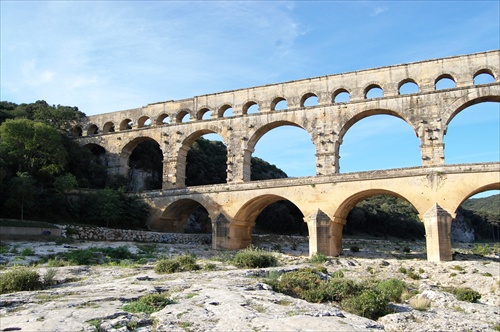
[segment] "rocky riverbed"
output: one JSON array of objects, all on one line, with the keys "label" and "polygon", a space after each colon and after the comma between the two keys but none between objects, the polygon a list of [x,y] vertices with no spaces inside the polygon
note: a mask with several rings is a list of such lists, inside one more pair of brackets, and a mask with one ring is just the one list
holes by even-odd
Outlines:
[{"label": "rocky riverbed", "polygon": [[[375,321],[345,312],[335,303],[311,303],[276,292],[267,284],[265,277],[271,271],[281,272],[315,265],[307,257],[307,238],[262,236],[254,238],[254,245],[276,252],[281,266],[264,269],[238,269],[227,259],[235,252],[214,250],[207,245],[182,245],[148,244],[149,256],[138,264],[95,265],[50,267],[46,264],[38,264],[34,267],[42,276],[52,271],[56,285],[43,290],[18,292],[0,295],[0,331],[288,331],[500,331],[500,261],[498,256],[474,256],[466,245],[457,249],[452,262],[426,262],[423,243],[352,239],[344,241],[345,255],[320,264],[331,273],[342,269],[345,278],[360,279],[374,278],[381,279],[397,278],[405,281],[417,296],[430,299],[430,307],[424,310],[416,310],[407,302],[391,304],[394,312]],[[3,252],[0,257],[4,265],[0,273],[6,272],[14,264],[23,264],[63,252],[91,247],[102,248],[123,246],[135,253],[143,252],[146,245],[133,242],[76,242],[68,244],[57,244],[53,242],[3,242]],[[173,257],[188,253],[195,254],[202,270],[169,274],[159,274],[154,271],[155,261],[162,257]],[[165,293],[175,302],[152,314],[126,312],[124,305],[151,293]],[[445,287],[468,287],[480,293],[481,297],[476,303],[458,301]]]}]

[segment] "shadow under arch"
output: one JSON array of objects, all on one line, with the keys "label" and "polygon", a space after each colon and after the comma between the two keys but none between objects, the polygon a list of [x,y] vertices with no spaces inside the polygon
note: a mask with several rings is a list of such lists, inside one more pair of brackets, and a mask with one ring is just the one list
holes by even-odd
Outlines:
[{"label": "shadow under arch", "polygon": [[158,220],[149,226],[153,229],[162,232],[181,233],[211,233],[212,229],[211,219],[205,206],[201,203],[193,199],[181,199],[170,204],[163,212]]},{"label": "shadow under arch", "polygon": [[229,226],[229,237],[231,242],[230,247],[239,249],[247,247],[252,243],[252,231],[257,218],[262,211],[268,206],[279,201],[289,201],[297,207],[301,211],[303,210],[290,200],[283,196],[272,194],[265,194],[253,198],[243,204],[235,215]]}]

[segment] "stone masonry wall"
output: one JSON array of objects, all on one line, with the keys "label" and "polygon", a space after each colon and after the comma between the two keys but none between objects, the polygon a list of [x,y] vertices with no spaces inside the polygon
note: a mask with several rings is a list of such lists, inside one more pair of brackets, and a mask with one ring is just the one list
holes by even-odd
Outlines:
[{"label": "stone masonry wall", "polygon": [[196,234],[174,233],[165,233],[144,231],[117,229],[113,229],[102,227],[93,227],[58,225],[62,229],[61,236],[74,239],[83,240],[110,241],[123,241],[146,242],[155,242],[173,244],[212,244],[212,234]]}]

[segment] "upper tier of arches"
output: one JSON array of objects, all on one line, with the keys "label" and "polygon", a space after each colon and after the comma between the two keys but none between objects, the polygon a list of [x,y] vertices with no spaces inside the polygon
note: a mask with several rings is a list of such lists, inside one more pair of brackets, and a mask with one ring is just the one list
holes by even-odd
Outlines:
[{"label": "upper tier of arches", "polygon": [[431,93],[442,90],[496,83],[500,81],[500,51],[493,51],[469,55],[380,68],[269,85],[194,97],[189,99],[152,104],[141,108],[87,117],[84,124],[77,124],[71,132],[73,136],[91,136],[135,129],[148,128],[152,126],[165,126],[179,124],[185,122],[197,122],[223,118],[301,109],[348,103],[354,103],[383,98],[393,98]]}]

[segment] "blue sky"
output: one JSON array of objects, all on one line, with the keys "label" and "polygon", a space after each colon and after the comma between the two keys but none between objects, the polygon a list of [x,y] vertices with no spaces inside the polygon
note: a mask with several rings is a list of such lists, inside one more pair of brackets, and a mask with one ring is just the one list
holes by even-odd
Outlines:
[{"label": "blue sky", "polygon": [[[1,1],[0,5],[1,19],[1,82],[0,99],[17,103],[27,103],[42,99],[52,104],[76,106],[89,115],[133,108],[156,102],[279,82],[436,58],[500,49],[500,1],[260,1],[250,2],[197,1],[124,1]],[[341,172],[421,165],[418,140],[409,126],[397,118],[380,115],[361,120],[346,134],[341,150]],[[499,144],[500,108],[498,104],[482,104],[463,112],[452,121],[445,138],[447,163],[499,161]],[[257,145],[255,154],[281,168],[290,176],[314,175],[314,148],[307,134],[299,129],[284,127],[265,135]],[[275,148],[279,139],[280,149]],[[282,148],[285,141],[289,148]]]}]

